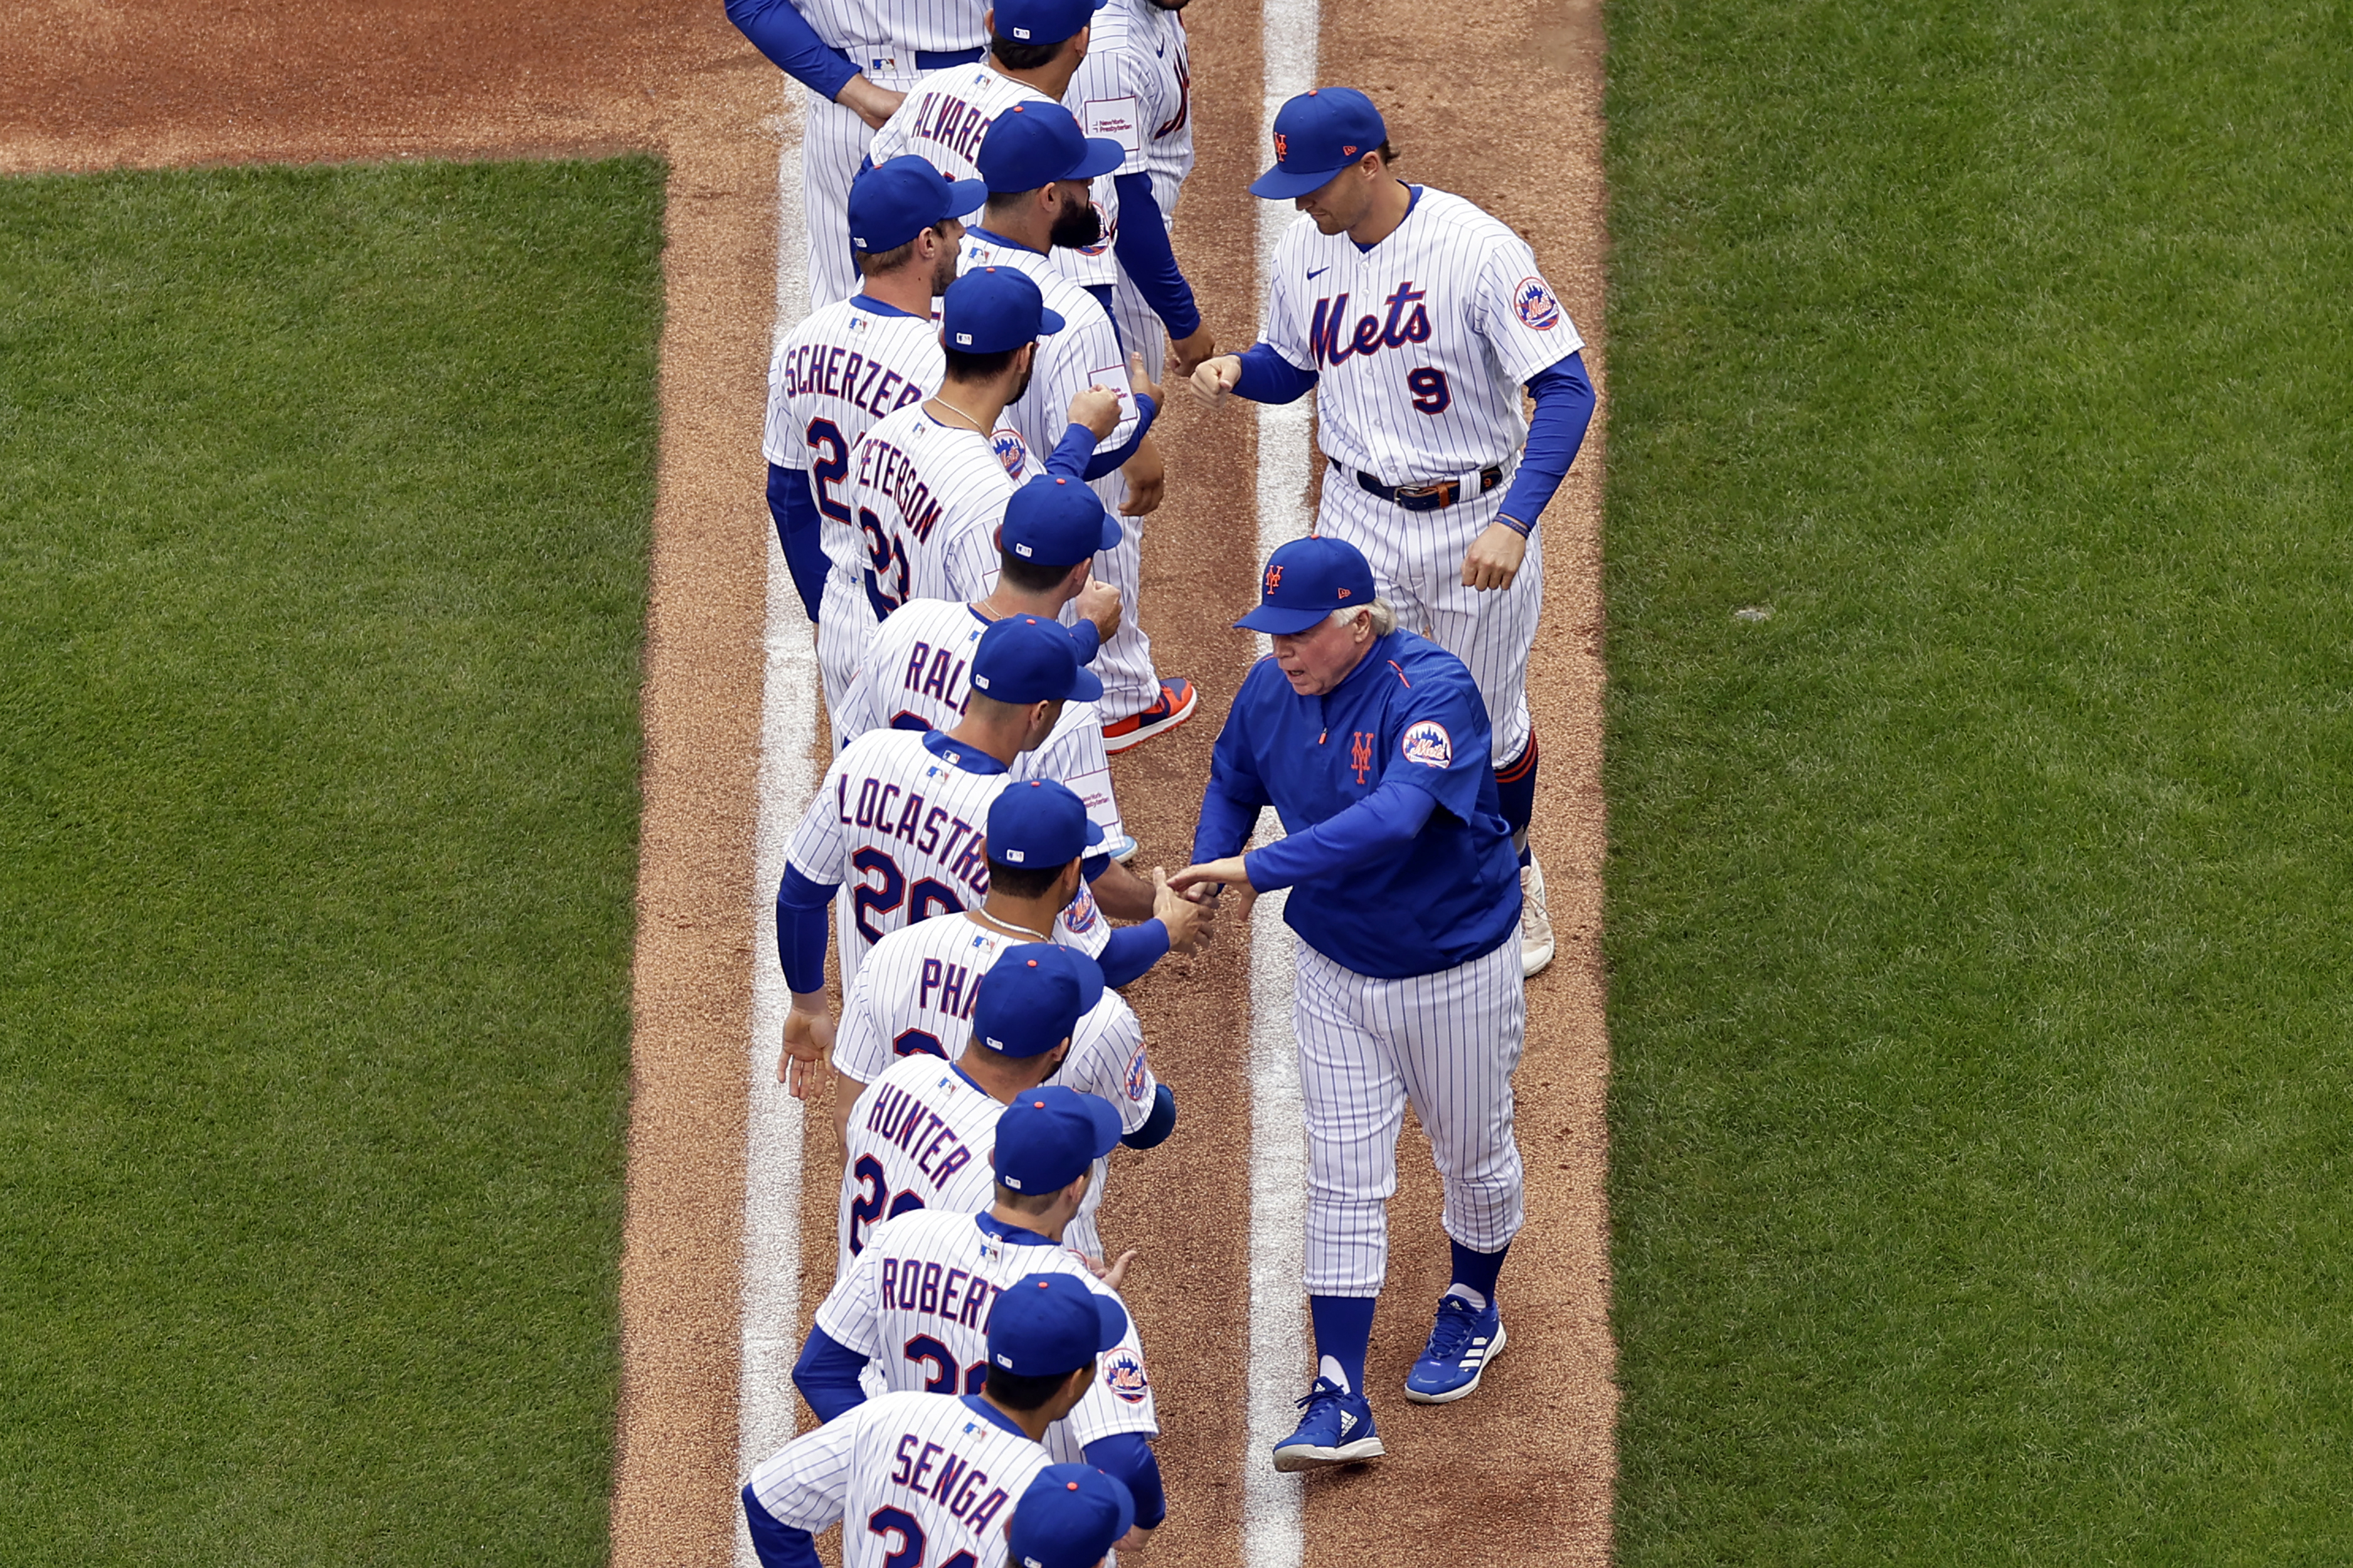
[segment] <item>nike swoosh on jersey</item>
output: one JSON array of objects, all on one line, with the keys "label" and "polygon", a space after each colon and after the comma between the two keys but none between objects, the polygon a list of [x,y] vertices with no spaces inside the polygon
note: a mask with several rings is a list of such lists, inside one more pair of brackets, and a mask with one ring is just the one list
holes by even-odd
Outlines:
[{"label": "nike swoosh on jersey", "polygon": [[1319,277],[1324,272],[1329,269],[1329,263],[1327,266],[1308,271],[1305,276],[1310,279]]}]

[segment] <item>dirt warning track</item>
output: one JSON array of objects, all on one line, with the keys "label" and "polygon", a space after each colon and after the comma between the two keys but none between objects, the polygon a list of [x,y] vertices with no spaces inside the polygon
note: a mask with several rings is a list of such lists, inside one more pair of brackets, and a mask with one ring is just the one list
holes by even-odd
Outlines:
[{"label": "dirt warning track", "polygon": [[[726,1563],[734,1551],[747,1043],[757,930],[753,871],[768,537],[759,442],[767,342],[776,314],[778,169],[797,95],[708,4],[451,6],[399,0],[157,7],[39,0],[16,7],[0,79],[0,173],[274,161],[567,155],[653,149],[670,160],[659,463],[648,651],[628,1201],[622,1271],[623,1393],[613,1513],[617,1563]],[[1441,49],[1400,0],[1326,15],[1314,77],[1363,88],[1383,107],[1407,176],[1465,195],[1525,234],[1582,331],[1604,410],[1546,522],[1547,599],[1529,688],[1545,753],[1535,830],[1562,946],[1530,992],[1530,1046],[1517,1084],[1531,1216],[1504,1279],[1513,1343],[1472,1402],[1425,1409],[1395,1395],[1447,1275],[1426,1142],[1409,1131],[1371,1370],[1388,1460],[1307,1479],[1299,1507],[1304,1563],[1606,1562],[1615,1407],[1607,1314],[1603,991],[1599,952],[1601,867],[1599,503],[1605,425],[1600,21],[1597,0],[1508,0],[1451,19]],[[1118,1157],[1103,1226],[1107,1241],[1145,1250],[1132,1286],[1166,1433],[1159,1447],[1172,1509],[1152,1562],[1216,1568],[1242,1563],[1245,1468],[1267,1463],[1246,1441],[1245,1391],[1254,1375],[1305,1388],[1306,1368],[1250,1365],[1250,932],[1229,926],[1208,953],[1166,962],[1133,991],[1159,1072],[1181,1097],[1179,1132],[1156,1152]],[[1144,611],[1162,669],[1202,687],[1201,716],[1115,764],[1144,867],[1184,865],[1211,741],[1252,649],[1227,623],[1251,601],[1258,545],[1256,427],[1237,410],[1207,415],[1179,391],[1161,424],[1170,499],[1145,529]],[[1257,204],[1243,188],[1266,162],[1261,11],[1253,0],[1197,0],[1189,9],[1199,162],[1178,215],[1177,248],[1221,347],[1244,347],[1258,323]],[[828,1118],[811,1115],[802,1150],[802,1325],[828,1280],[839,1150]]]}]

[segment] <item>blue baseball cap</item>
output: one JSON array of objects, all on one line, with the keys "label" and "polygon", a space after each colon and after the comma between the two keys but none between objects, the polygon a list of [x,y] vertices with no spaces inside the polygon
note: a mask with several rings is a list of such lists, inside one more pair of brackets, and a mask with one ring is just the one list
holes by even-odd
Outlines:
[{"label": "blue baseball cap", "polygon": [[1008,1546],[1018,1568],[1092,1568],[1134,1526],[1135,1508],[1132,1492],[1125,1483],[1092,1466],[1075,1463],[1049,1465],[1038,1474],[1018,1501],[1009,1524]]},{"label": "blue baseball cap", "polygon": [[1124,1130],[1118,1111],[1106,1099],[1058,1085],[1047,1085],[1022,1091],[998,1117],[991,1159],[997,1182],[1028,1194],[1050,1194],[1068,1186],[1118,1144]]},{"label": "blue baseball cap", "polygon": [[1294,635],[1307,631],[1339,609],[1369,605],[1377,595],[1370,563],[1355,546],[1331,536],[1310,536],[1283,544],[1271,554],[1261,575],[1261,605],[1234,623],[1235,626],[1278,635]]},{"label": "blue baseball cap", "polygon": [[1042,45],[1061,42],[1089,25],[1093,16],[1108,0],[995,0],[993,27],[996,36],[1023,44]]},{"label": "blue baseball cap", "polygon": [[971,1021],[974,1040],[1000,1054],[1021,1058],[1041,1057],[1072,1036],[1079,1019],[1100,1001],[1103,988],[1103,973],[1092,958],[1051,942],[1021,944],[1006,950],[976,985]]},{"label": "blue baseball cap", "polygon": [[981,694],[1004,703],[1023,704],[1047,700],[1095,700],[1103,695],[1102,680],[1082,665],[1077,644],[1062,625],[1033,616],[1014,616],[998,620],[985,629],[975,648],[970,664],[970,684]]},{"label": "blue baseball cap", "polygon": [[854,249],[871,254],[885,253],[909,242],[925,228],[978,208],[987,199],[987,187],[978,181],[949,181],[925,159],[911,155],[894,158],[856,175],[848,195],[848,219]]},{"label": "blue baseball cap", "polygon": [[1119,1345],[1127,1331],[1127,1315],[1117,1299],[1090,1288],[1074,1274],[1057,1272],[1026,1275],[996,1297],[986,1329],[989,1363],[1023,1377],[1063,1374],[1090,1363],[1098,1355]]},{"label": "blue baseball cap", "polygon": [[1352,88],[1320,88],[1291,98],[1278,113],[1272,130],[1277,163],[1249,187],[1253,195],[1272,200],[1303,196],[1327,183],[1346,167],[1383,144],[1388,136],[1381,115],[1366,95]]},{"label": "blue baseball cap", "polygon": [[1064,867],[1103,841],[1103,828],[1089,817],[1080,796],[1058,780],[1029,780],[1015,783],[1000,793],[990,805],[986,826],[986,852],[989,859],[1008,865],[1034,868]]},{"label": "blue baseball cap", "polygon": [[999,539],[1001,548],[1016,556],[1042,565],[1069,567],[1092,559],[1097,552],[1114,548],[1121,542],[1121,528],[1088,484],[1059,476],[1039,475],[1021,486],[1008,501]]},{"label": "blue baseball cap", "polygon": [[1114,140],[1084,137],[1074,116],[1061,104],[1050,101],[1024,101],[1000,113],[985,134],[975,163],[990,193],[1030,192],[1060,180],[1091,178],[1113,172],[1125,161],[1125,150]]},{"label": "blue baseball cap", "polygon": [[991,353],[1015,349],[1062,330],[1065,319],[1045,306],[1039,284],[1026,273],[1012,268],[984,267],[963,274],[942,295],[942,344],[959,353]]}]

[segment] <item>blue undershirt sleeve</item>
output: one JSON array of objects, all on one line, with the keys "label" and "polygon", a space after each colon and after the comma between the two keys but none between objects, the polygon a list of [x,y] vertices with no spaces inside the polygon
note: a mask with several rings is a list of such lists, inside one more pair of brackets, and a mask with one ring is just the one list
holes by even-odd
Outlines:
[{"label": "blue undershirt sleeve", "polygon": [[1199,330],[1200,317],[1192,291],[1175,258],[1166,221],[1157,205],[1150,175],[1143,171],[1119,174],[1114,181],[1119,201],[1120,222],[1113,250],[1124,270],[1174,339],[1186,339]]},{"label": "blue undershirt sleeve", "polygon": [[830,1421],[864,1402],[866,1396],[859,1380],[870,1359],[841,1344],[819,1328],[812,1327],[808,1339],[792,1372],[792,1381],[822,1423]]},{"label": "blue undershirt sleeve", "polygon": [[758,1501],[753,1485],[746,1483],[741,1493],[748,1531],[758,1562],[765,1568],[821,1568],[810,1531],[780,1523]]},{"label": "blue undershirt sleeve", "polygon": [[1074,423],[1069,425],[1045,466],[1047,473],[1060,477],[1083,479],[1086,476],[1085,471],[1094,454],[1096,437],[1086,426]]},{"label": "blue undershirt sleeve", "polygon": [[809,487],[808,476],[803,471],[770,464],[766,496],[788,570],[811,622],[817,622],[829,564],[821,546],[820,517]]},{"label": "blue undershirt sleeve", "polygon": [[1134,399],[1139,415],[1134,433],[1127,441],[1116,449],[1096,452],[1087,465],[1082,477],[1089,480],[1096,479],[1116,470],[1128,460],[1149,431],[1156,416],[1157,406],[1154,399],[1143,393],[1135,393]]},{"label": "blue undershirt sleeve", "polygon": [[820,97],[831,101],[858,72],[846,57],[824,44],[790,0],[725,0],[726,15],[744,35],[770,61]]},{"label": "blue undershirt sleeve", "polygon": [[1155,1085],[1155,1105],[1145,1122],[1121,1138],[1122,1145],[1138,1150],[1148,1150],[1166,1141],[1173,1131],[1176,1122],[1176,1107],[1174,1093],[1165,1082]]},{"label": "blue undershirt sleeve", "polygon": [[1306,395],[1317,383],[1316,373],[1299,369],[1271,346],[1260,342],[1240,354],[1240,375],[1234,391],[1235,395],[1261,404],[1289,404]]},{"label": "blue undershirt sleeve", "polygon": [[1358,803],[1312,827],[1248,854],[1245,864],[1251,886],[1261,893],[1292,885],[1296,882],[1336,879],[1368,860],[1387,857],[1413,840],[1437,805],[1430,793],[1400,783],[1385,783]]},{"label": "blue undershirt sleeve", "polygon": [[1085,1461],[1127,1485],[1134,1499],[1136,1527],[1156,1530],[1167,1516],[1164,1485],[1150,1442],[1139,1433],[1128,1432],[1113,1434],[1084,1446]]},{"label": "blue undershirt sleeve", "polygon": [[788,866],[781,881],[776,901],[777,942],[780,963],[791,991],[805,994],[824,989],[824,965],[831,921],[829,906],[837,887],[816,883]]},{"label": "blue undershirt sleeve", "polygon": [[1170,951],[1167,928],[1157,919],[1113,931],[1097,961],[1106,985],[1114,988],[1124,986],[1143,974]]},{"label": "blue undershirt sleeve", "polygon": [[1100,652],[1102,645],[1101,629],[1092,620],[1082,617],[1070,628],[1073,641],[1080,648],[1080,664],[1090,665]]},{"label": "blue undershirt sleeve", "polygon": [[1525,534],[1535,525],[1566,476],[1582,443],[1596,405],[1596,395],[1578,352],[1536,374],[1526,384],[1536,404],[1520,462],[1498,515]]}]

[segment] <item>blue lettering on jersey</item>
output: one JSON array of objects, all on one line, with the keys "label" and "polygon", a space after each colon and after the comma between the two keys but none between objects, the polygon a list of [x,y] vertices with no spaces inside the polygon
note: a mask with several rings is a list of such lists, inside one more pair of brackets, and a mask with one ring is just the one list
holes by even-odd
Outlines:
[{"label": "blue lettering on jersey", "polygon": [[957,96],[935,90],[925,93],[918,108],[913,134],[952,148],[969,163],[976,160],[979,146],[991,121],[977,109]]},{"label": "blue lettering on jersey", "polygon": [[[786,390],[790,397],[821,395],[849,402],[878,419],[923,397],[923,390],[883,363],[841,345],[813,342],[797,345],[785,357],[784,371]],[[863,329],[864,318],[856,318],[849,324],[854,329]]]},{"label": "blue lettering on jersey", "polygon": [[972,1331],[985,1329],[990,1305],[1002,1289],[980,1276],[959,1268],[946,1268],[937,1261],[884,1257],[881,1266],[881,1310],[934,1315]]},{"label": "blue lettering on jersey", "polygon": [[860,447],[859,485],[887,493],[899,510],[905,525],[919,542],[926,542],[943,515],[943,505],[916,473],[913,463],[893,445],[870,437]]},{"label": "blue lettering on jersey", "polygon": [[1342,338],[1351,298],[1347,292],[1316,301],[1309,335],[1312,351],[1320,366],[1337,366],[1352,357],[1430,341],[1433,331],[1425,304],[1428,291],[1416,289],[1409,279],[1386,301],[1386,319],[1368,314],[1358,319],[1348,337]]},{"label": "blue lettering on jersey", "polygon": [[896,1086],[885,1086],[870,1114],[866,1128],[882,1142],[896,1146],[913,1159],[919,1170],[933,1182],[935,1192],[975,1158],[973,1151],[950,1129],[944,1118]]},{"label": "blue lettering on jersey", "polygon": [[923,1440],[917,1433],[903,1434],[896,1447],[896,1465],[890,1478],[892,1482],[936,1501],[976,1534],[984,1531],[1010,1499],[1003,1488],[991,1489],[988,1476],[935,1441]]}]

